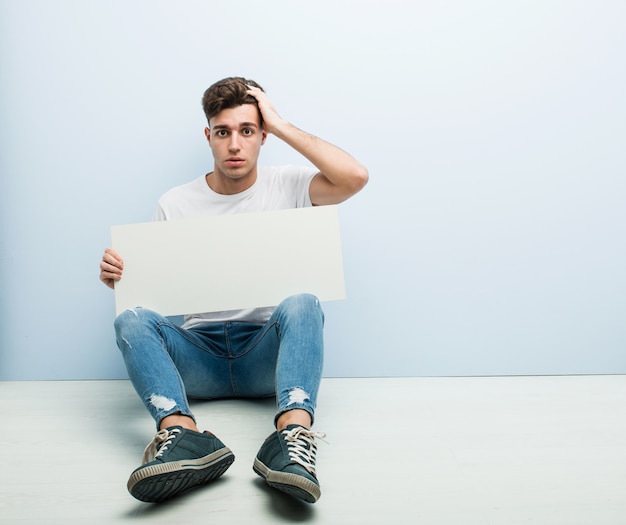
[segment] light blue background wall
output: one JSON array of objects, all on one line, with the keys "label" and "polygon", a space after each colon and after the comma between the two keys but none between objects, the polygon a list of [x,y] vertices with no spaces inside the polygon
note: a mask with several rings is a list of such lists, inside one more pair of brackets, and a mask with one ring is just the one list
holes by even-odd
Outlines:
[{"label": "light blue background wall", "polygon": [[[618,1],[362,1],[272,2],[0,0],[1,133],[0,374],[1,379],[77,379],[126,377],[113,337],[113,293],[98,281],[98,264],[112,225],[150,220],[158,195],[211,169],[212,161],[203,137],[202,92],[213,81],[232,74],[253,77],[265,87],[282,114],[293,123],[348,150],[369,167],[372,180],[366,190],[340,208],[348,300],[327,305],[326,376],[626,373],[626,154],[626,2]],[[261,152],[264,163],[304,162],[274,138]]]}]

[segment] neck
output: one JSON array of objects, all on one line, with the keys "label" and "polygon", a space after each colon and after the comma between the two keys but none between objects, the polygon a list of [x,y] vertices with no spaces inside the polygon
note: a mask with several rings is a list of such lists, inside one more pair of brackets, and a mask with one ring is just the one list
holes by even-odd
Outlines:
[{"label": "neck", "polygon": [[242,177],[229,177],[216,169],[212,172],[208,173],[205,178],[207,184],[215,193],[226,195],[232,195],[240,193],[252,187],[256,181],[257,177],[256,169]]}]

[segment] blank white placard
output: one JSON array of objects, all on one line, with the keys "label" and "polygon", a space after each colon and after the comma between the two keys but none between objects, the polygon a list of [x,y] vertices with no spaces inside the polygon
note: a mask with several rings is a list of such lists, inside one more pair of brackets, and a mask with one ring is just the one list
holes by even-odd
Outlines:
[{"label": "blank white placard", "polygon": [[140,306],[154,310],[165,316],[272,306],[276,305],[288,296],[299,293],[312,293],[322,301],[345,299],[345,291],[337,206],[320,206],[259,213],[229,215],[115,226],[111,228],[112,246],[124,260],[123,278],[115,284],[116,315],[127,309]]}]

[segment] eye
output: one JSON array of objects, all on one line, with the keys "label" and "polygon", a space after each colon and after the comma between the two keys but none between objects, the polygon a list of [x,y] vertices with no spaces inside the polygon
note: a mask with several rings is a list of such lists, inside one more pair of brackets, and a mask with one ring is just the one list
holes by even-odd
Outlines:
[{"label": "eye", "polygon": [[216,136],[220,137],[224,137],[227,136],[227,131],[223,129],[221,129],[216,131]]},{"label": "eye", "polygon": [[248,136],[253,134],[253,130],[250,128],[244,128],[242,131],[243,134]]}]

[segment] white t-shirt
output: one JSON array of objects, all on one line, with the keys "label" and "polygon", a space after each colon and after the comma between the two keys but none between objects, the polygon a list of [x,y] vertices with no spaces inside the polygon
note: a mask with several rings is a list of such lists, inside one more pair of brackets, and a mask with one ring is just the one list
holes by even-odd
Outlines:
[{"label": "white t-shirt", "polygon": [[[208,185],[204,175],[188,183],[172,188],[160,198],[154,216],[154,220],[173,220],[185,218],[194,218],[226,214],[261,212],[312,206],[309,191],[310,182],[318,172],[317,168],[309,167],[281,166],[258,166],[257,179],[249,189],[235,195],[224,195],[214,192]],[[198,313],[185,315],[184,327],[188,328],[195,325],[208,322],[220,322],[234,320],[258,323],[267,322],[275,307],[207,313]]]}]

